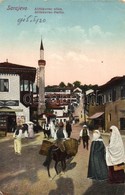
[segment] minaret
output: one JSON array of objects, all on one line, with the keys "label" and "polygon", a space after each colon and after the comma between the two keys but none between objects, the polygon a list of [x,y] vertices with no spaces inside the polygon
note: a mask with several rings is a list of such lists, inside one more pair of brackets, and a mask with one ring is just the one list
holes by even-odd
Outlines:
[{"label": "minaret", "polygon": [[40,53],[40,60],[38,60],[38,67],[39,65],[38,71],[38,75],[39,79],[38,77],[39,94],[38,109],[38,115],[42,114],[43,112],[44,114],[45,108],[45,69],[46,61],[44,59],[44,49],[42,41],[42,40],[41,38]]}]

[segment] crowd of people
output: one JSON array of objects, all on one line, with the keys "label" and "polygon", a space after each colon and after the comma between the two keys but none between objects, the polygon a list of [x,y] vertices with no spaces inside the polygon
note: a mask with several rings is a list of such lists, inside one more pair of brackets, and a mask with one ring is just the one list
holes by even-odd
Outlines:
[{"label": "crowd of people", "polygon": [[[89,178],[93,180],[101,181],[105,181],[106,180],[110,183],[124,183],[125,177],[124,173],[125,153],[124,147],[121,135],[119,129],[115,126],[111,126],[109,131],[110,131],[109,143],[106,147],[99,130],[94,130],[92,134],[92,140],[90,137],[89,129],[88,129],[87,125],[83,125],[82,129],[80,130],[78,142],[81,143],[82,140],[83,145],[83,149],[85,149],[89,150],[89,154],[88,169],[87,178]],[[62,151],[64,151],[63,145],[63,141],[70,138],[71,137],[72,129],[72,124],[68,120],[65,125],[63,122],[57,123],[54,122],[56,121],[51,121],[51,123],[44,123],[43,130],[44,128],[44,135],[46,139],[46,134],[47,130],[49,132],[48,139],[51,137],[54,141],[57,146],[59,146]],[[34,138],[33,123],[28,123],[30,124],[26,124],[17,126],[13,135],[14,139],[14,146],[15,154],[17,154],[21,155],[21,143],[22,137],[29,138]],[[91,145],[90,143],[90,139],[91,140]]]},{"label": "crowd of people", "polygon": [[[41,128],[44,133],[44,138],[53,138],[53,140],[60,140],[60,144],[61,142],[61,140],[65,139],[70,138],[72,130],[72,126],[70,122],[68,121],[64,124],[61,120],[60,123],[55,123],[55,121],[51,121],[50,123],[46,122],[44,122],[42,128]],[[14,141],[14,146],[15,154],[17,154],[21,155],[22,143],[22,138],[34,138],[35,133],[34,132],[34,126],[33,122],[28,122],[21,125],[16,125],[14,131],[13,135]]]}]

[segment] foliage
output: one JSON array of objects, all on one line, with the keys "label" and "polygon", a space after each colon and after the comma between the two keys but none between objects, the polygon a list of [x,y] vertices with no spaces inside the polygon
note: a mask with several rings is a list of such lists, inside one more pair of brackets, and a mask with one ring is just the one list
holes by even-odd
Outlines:
[{"label": "foliage", "polygon": [[60,82],[60,84],[58,85],[53,85],[51,86],[49,85],[45,87],[45,91],[48,92],[55,92],[59,91],[64,90],[67,88],[69,89],[70,87],[71,89],[79,87],[84,92],[90,89],[97,90],[98,89],[98,85],[91,85],[93,84],[85,85],[87,84],[82,85],[80,81],[76,81],[72,83],[67,83],[67,86],[64,82]]}]

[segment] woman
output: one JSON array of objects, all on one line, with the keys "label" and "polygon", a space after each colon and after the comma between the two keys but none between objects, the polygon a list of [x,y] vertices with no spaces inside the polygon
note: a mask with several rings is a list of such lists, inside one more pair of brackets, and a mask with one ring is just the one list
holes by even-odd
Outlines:
[{"label": "woman", "polygon": [[93,134],[92,145],[91,143],[90,153],[88,169],[88,175],[87,177],[91,179],[98,180],[107,180],[108,178],[108,169],[106,164],[105,155],[105,148],[102,137],[101,136],[99,130],[95,130]]},{"label": "woman", "polygon": [[30,138],[34,138],[34,124],[31,122],[29,122],[27,123],[28,127],[28,137]]},{"label": "woman", "polygon": [[111,133],[110,137],[110,141],[108,146],[106,148],[106,161],[109,168],[109,183],[124,183],[124,169],[125,155],[123,142],[119,131],[117,127],[115,126],[111,126],[110,129],[110,133]]}]

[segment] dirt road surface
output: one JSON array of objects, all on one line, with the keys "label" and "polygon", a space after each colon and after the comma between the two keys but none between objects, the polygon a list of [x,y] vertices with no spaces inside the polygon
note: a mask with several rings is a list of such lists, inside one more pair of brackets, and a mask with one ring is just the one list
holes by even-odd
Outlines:
[{"label": "dirt road surface", "polygon": [[[38,132],[40,133],[36,134],[34,139],[23,139],[22,144],[22,155],[20,156],[15,155],[13,147],[13,141],[12,134],[8,134],[7,137],[0,138],[0,190],[10,195],[95,195],[93,194],[99,195],[103,195],[101,194],[108,195],[123,195],[125,190],[124,185],[110,185],[106,183],[102,182],[93,182],[89,179],[87,179],[88,160],[89,156],[89,150],[83,149],[81,142],[79,149],[77,154],[72,161],[67,162],[67,168],[65,174],[61,173],[57,176],[53,167],[54,163],[52,162],[50,171],[51,173],[52,179],[49,179],[46,168],[42,165],[45,159],[45,157],[39,154],[39,150],[43,139],[43,132]],[[77,124],[73,126],[73,132],[71,137],[78,139],[81,126]]]}]

